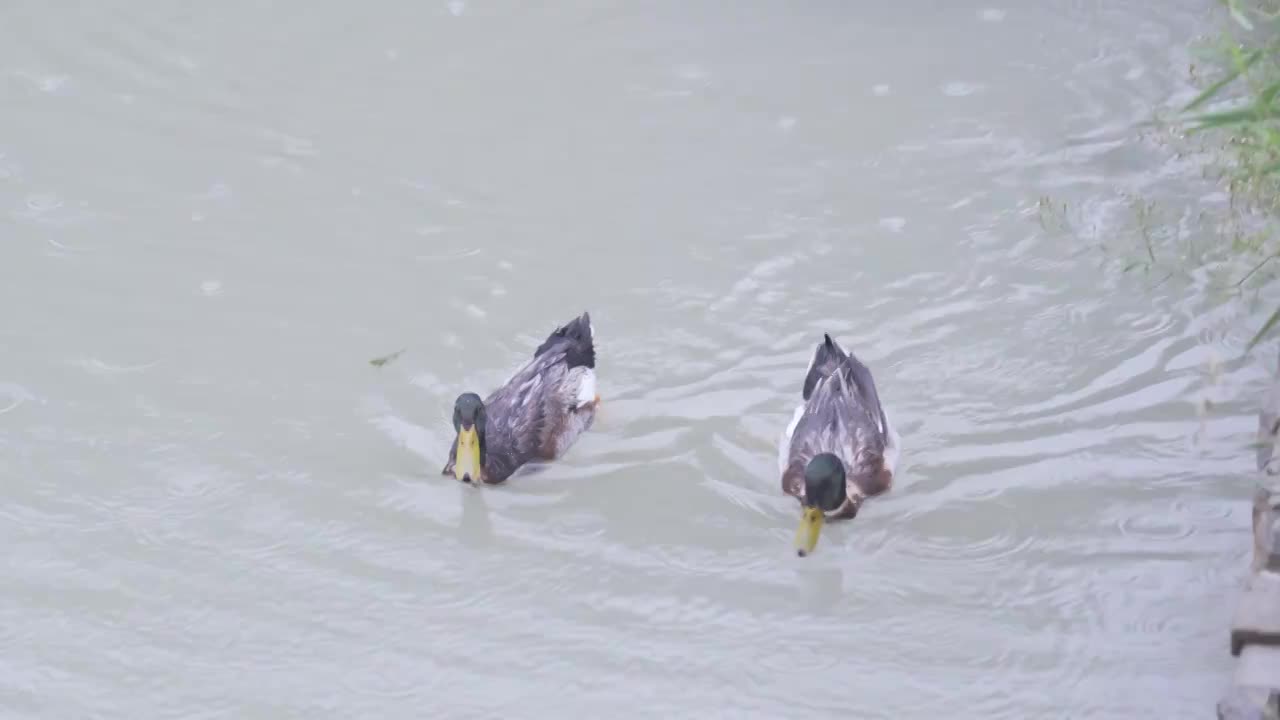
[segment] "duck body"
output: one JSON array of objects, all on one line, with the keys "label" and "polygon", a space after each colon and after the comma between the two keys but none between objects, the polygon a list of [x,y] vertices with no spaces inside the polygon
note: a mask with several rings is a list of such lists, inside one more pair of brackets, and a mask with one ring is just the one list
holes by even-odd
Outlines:
[{"label": "duck body", "polygon": [[900,439],[884,411],[870,370],[851,353],[847,352],[828,335],[824,335],[806,372],[802,390],[803,400],[782,436],[779,449],[779,468],[783,492],[800,500],[803,516],[797,536],[797,551],[802,556],[812,552],[824,521],[854,518],[865,499],[885,493],[891,487],[900,450]]},{"label": "duck body", "polygon": [[505,383],[482,400],[477,393],[462,393],[455,402],[453,420],[456,433],[443,474],[477,485],[502,483],[526,463],[559,459],[592,423],[600,400],[597,394],[593,329],[589,314],[585,313],[554,330],[527,361]]}]

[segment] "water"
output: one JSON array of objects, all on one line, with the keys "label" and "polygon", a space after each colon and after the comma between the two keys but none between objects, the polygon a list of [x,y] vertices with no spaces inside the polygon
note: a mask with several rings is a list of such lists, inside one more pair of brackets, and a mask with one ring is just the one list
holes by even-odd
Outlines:
[{"label": "water", "polygon": [[[1238,357],[1247,335],[1200,285],[1149,282],[1103,269],[1091,242],[1127,237],[1131,193],[1188,215],[1216,196],[1192,166],[1131,130],[1154,109],[1189,98],[1187,43],[1221,15],[1212,1],[1089,3],[560,3],[556,9],[468,0],[355,6],[265,2],[68,4],[15,0],[0,10],[0,208],[4,231],[0,293],[0,544],[0,707],[5,717],[603,717],[1124,718],[1207,717],[1231,673],[1225,630],[1247,560],[1253,403],[1265,369]],[[777,488],[776,445],[821,332],[830,332],[871,365],[906,445],[899,484],[800,562],[789,546],[798,510]],[[464,389],[491,390],[553,327],[585,309],[595,318],[604,404],[596,425],[562,462],[479,493],[441,477],[452,397]],[[1042,194],[1068,204],[1088,242],[1044,230],[1034,211]],[[404,346],[406,354],[380,371],[366,361]]]}]

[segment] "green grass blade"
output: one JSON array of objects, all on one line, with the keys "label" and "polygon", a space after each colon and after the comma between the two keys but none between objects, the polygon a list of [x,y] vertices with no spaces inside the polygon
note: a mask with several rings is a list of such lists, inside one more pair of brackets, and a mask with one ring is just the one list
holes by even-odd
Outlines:
[{"label": "green grass blade", "polygon": [[1247,345],[1246,352],[1252,350],[1277,323],[1280,322],[1280,307],[1278,307],[1271,315],[1267,321]]},{"label": "green grass blade", "polygon": [[1280,89],[1280,82],[1276,82],[1265,88],[1259,95],[1257,105],[1264,107],[1270,107]]},{"label": "green grass blade", "polygon": [[1217,128],[1240,124],[1259,120],[1259,109],[1252,105],[1246,108],[1199,115],[1187,120],[1196,126],[1192,129],[1201,130]]},{"label": "green grass blade", "polygon": [[1249,53],[1239,67],[1231,71],[1224,77],[1210,86],[1183,108],[1183,112],[1191,111],[1209,101],[1228,85],[1239,77],[1262,57],[1262,50],[1258,49]]},{"label": "green grass blade", "polygon": [[1227,0],[1226,4],[1229,10],[1231,17],[1243,28],[1248,31],[1252,31],[1254,27],[1251,21],[1244,14],[1239,5],[1238,0]]}]

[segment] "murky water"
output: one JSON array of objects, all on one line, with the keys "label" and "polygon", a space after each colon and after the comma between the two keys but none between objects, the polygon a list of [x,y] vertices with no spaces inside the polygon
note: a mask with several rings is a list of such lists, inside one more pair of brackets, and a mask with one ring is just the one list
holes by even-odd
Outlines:
[{"label": "murky water", "polygon": [[[204,4],[12,2],[0,9],[0,472],[5,490],[0,509],[0,706],[5,717],[601,717],[1124,718],[1207,717],[1230,672],[1225,630],[1248,548],[1251,389],[1264,371],[1238,356],[1244,336],[1222,330],[1213,296],[1173,283],[1152,286],[1100,269],[1097,253],[1036,222],[1037,197],[1068,201],[1094,239],[1121,235],[1133,192],[1191,214],[1211,188],[1191,167],[1130,131],[1156,107],[1188,96],[1186,43],[1216,16],[1213,1],[1029,3],[576,3],[402,2],[365,7],[242,0]],[[778,489],[775,448],[820,333],[829,331],[869,362],[906,444],[898,486],[799,562],[790,547],[798,510]],[[441,476],[453,396],[499,383],[554,325],[590,309],[598,336],[603,413],[565,461],[479,493]],[[408,352],[380,371],[366,361],[402,347]],[[1220,400],[1205,424],[1195,412],[1202,397]]]}]

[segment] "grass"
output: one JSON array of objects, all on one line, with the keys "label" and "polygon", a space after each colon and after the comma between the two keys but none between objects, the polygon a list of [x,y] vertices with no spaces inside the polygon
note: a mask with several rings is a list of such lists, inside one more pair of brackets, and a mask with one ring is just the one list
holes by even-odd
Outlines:
[{"label": "grass", "polygon": [[[1191,248],[1174,264],[1186,271],[1192,265],[1216,264],[1228,275],[1222,284],[1227,290],[1243,292],[1248,288],[1267,289],[1280,277],[1280,176],[1280,0],[1221,0],[1230,20],[1227,31],[1195,48],[1201,63],[1192,67],[1194,78],[1204,86],[1200,93],[1163,122],[1173,138],[1205,140],[1211,168],[1230,199],[1227,215],[1213,233],[1213,248]],[[1160,265],[1157,253],[1171,244],[1167,224],[1157,218],[1155,205],[1139,201],[1134,204],[1136,246],[1122,268],[1124,272],[1143,270],[1149,274]],[[1247,343],[1246,353],[1280,329],[1280,306],[1276,306]]]}]

